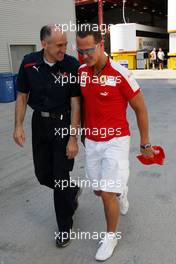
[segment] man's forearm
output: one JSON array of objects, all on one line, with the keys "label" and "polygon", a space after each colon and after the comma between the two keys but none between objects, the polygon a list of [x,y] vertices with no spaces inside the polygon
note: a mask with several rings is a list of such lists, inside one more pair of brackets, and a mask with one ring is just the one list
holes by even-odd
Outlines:
[{"label": "man's forearm", "polygon": [[136,110],[135,112],[136,114],[137,122],[140,134],[140,144],[143,145],[144,145],[150,142],[149,133],[149,126],[148,115],[146,107],[143,110],[139,109],[141,110]]},{"label": "man's forearm", "polygon": [[72,131],[75,131],[75,133],[72,133],[70,134],[73,136],[78,134],[78,130],[80,126],[80,100],[79,98],[75,98],[75,99],[71,104],[71,127]]},{"label": "man's forearm", "polygon": [[26,111],[27,103],[27,95],[25,94],[18,94],[15,108],[15,128],[20,127],[23,125],[24,120]]}]

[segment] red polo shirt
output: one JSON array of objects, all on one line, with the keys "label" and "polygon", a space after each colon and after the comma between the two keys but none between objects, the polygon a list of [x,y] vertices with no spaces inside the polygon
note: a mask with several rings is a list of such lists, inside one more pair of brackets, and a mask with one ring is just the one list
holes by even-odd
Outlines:
[{"label": "red polo shirt", "polygon": [[84,124],[85,128],[83,131],[85,132],[86,138],[96,141],[107,141],[115,137],[130,135],[129,125],[127,120],[126,113],[128,102],[131,99],[135,96],[140,92],[140,88],[138,84],[133,77],[132,73],[118,63],[109,59],[106,65],[102,71],[100,76],[93,76],[93,68],[89,67],[85,64],[79,68],[79,74],[81,91],[84,101]]}]

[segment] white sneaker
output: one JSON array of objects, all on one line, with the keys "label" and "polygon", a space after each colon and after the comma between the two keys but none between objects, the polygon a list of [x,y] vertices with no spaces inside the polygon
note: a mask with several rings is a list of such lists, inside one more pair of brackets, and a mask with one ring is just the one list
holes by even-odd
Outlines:
[{"label": "white sneaker", "polygon": [[128,192],[128,188],[126,185],[125,192],[124,190],[123,194],[120,195],[119,199],[120,207],[120,211],[121,215],[126,215],[128,211],[129,207],[129,203],[127,197]]},{"label": "white sneaker", "polygon": [[98,261],[104,261],[111,257],[118,242],[118,240],[115,233],[106,233],[105,237],[99,242],[100,245],[95,256],[95,259]]}]

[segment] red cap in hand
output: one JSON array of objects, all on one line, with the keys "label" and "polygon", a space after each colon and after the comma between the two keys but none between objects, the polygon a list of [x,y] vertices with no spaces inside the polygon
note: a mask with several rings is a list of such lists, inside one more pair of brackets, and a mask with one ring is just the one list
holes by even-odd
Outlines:
[{"label": "red cap in hand", "polygon": [[152,147],[155,151],[154,157],[152,158],[145,158],[142,154],[137,156],[138,159],[142,164],[147,165],[157,164],[162,165],[164,164],[165,154],[163,148],[159,146],[152,146]]}]

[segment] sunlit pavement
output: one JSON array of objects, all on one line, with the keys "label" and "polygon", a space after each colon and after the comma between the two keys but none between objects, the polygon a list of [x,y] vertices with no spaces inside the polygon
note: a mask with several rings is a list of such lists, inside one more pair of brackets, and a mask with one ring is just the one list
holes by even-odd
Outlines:
[{"label": "sunlit pavement", "polygon": [[166,79],[164,80],[171,79],[176,79],[176,70],[171,70],[167,69],[161,70],[156,69],[154,70],[150,69],[148,70],[134,70],[132,71],[134,75],[137,79]]}]

